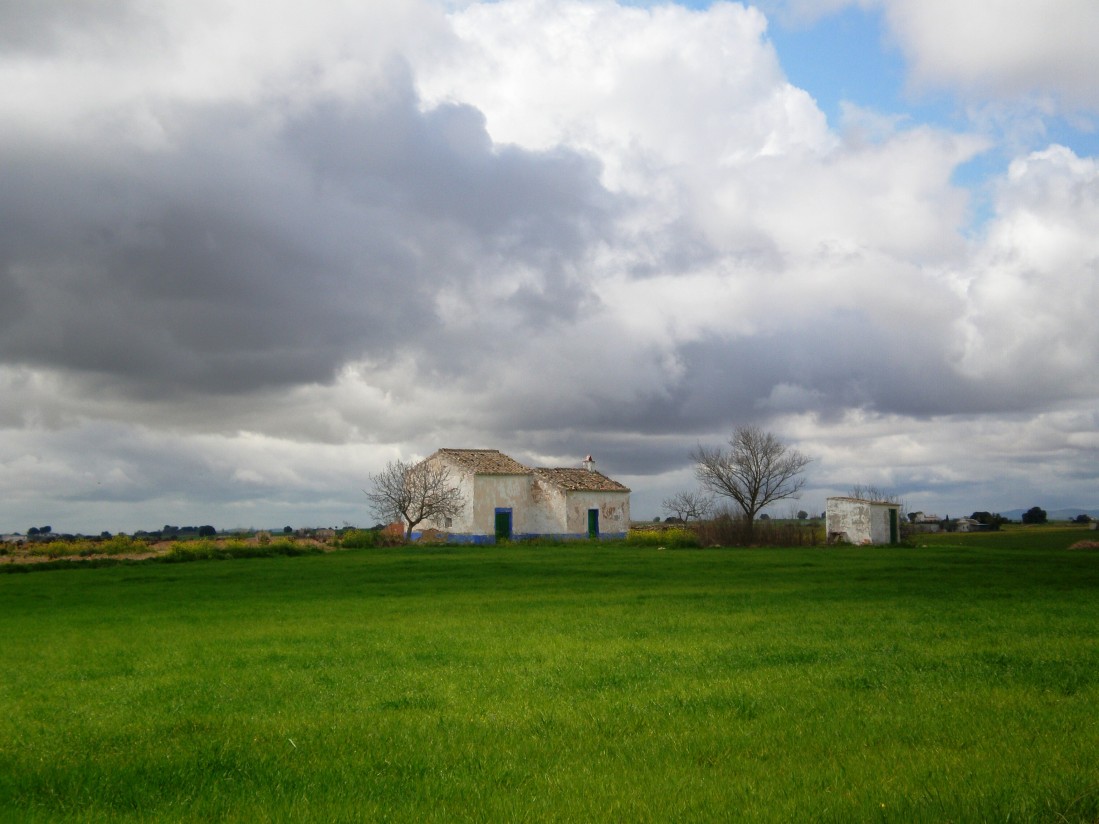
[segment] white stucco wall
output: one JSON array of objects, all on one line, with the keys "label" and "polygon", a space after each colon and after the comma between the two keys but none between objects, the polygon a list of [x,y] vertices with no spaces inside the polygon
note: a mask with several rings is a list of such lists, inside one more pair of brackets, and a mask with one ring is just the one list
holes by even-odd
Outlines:
[{"label": "white stucco wall", "polygon": [[461,514],[457,517],[452,519],[452,523],[449,527],[442,523],[430,523],[431,527],[447,531],[462,532],[468,532],[472,527],[474,518],[473,507],[475,484],[473,474],[461,472],[452,467],[450,469],[452,476],[458,480],[458,487],[461,493],[464,504]]},{"label": "white stucco wall", "polygon": [[530,521],[531,527],[529,531],[532,534],[559,535],[567,533],[566,525],[567,521],[566,514],[566,495],[564,490],[535,478],[532,485],[532,511]]},{"label": "white stucco wall", "polygon": [[602,491],[571,491],[567,493],[566,533],[577,535],[586,535],[588,528],[588,509],[599,509],[599,534],[628,533],[630,519],[629,510],[629,493]]},{"label": "white stucco wall", "polygon": [[436,529],[457,535],[472,535],[491,536],[495,534],[495,517],[497,508],[512,510],[512,531],[515,536],[539,531],[540,521],[538,508],[532,498],[532,477],[528,475],[503,475],[475,474],[450,466],[452,476],[462,495],[465,505],[460,516],[452,519],[450,526],[434,520],[425,521],[418,529]]},{"label": "white stucco wall", "polygon": [[890,511],[897,511],[899,530],[899,506],[881,502],[875,502],[843,497],[832,497],[827,499],[826,516],[826,533],[829,541],[844,540],[854,544],[891,544]]},{"label": "white stucco wall", "polygon": [[875,544],[891,544],[890,510],[897,512],[897,529],[899,534],[899,507],[880,503],[872,503],[871,508],[871,526],[870,543]]},{"label": "white stucco wall", "polygon": [[512,534],[520,534],[528,531],[527,526],[531,518],[531,477],[527,475],[476,475],[475,482],[474,514],[472,528],[469,533],[483,535],[495,535],[495,516],[497,508],[508,508],[512,510]]},{"label": "white stucco wall", "polygon": [[[454,518],[449,526],[442,521],[431,519],[426,520],[416,527],[417,532],[427,529],[435,529],[450,532],[461,533],[470,532],[474,519],[473,504],[475,488],[474,484],[475,476],[444,461],[445,466],[449,468],[451,481],[459,490],[464,502],[462,512]],[[438,458],[433,458],[432,463],[438,462]]]}]

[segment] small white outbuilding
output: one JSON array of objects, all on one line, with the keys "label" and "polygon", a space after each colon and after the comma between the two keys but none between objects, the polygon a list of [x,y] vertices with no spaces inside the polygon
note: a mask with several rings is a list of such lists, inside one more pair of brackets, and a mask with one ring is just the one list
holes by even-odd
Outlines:
[{"label": "small white outbuilding", "polygon": [[900,504],[884,501],[874,501],[848,497],[828,497],[826,503],[826,530],[828,543],[844,542],[859,545],[878,545],[895,544],[899,542]]}]

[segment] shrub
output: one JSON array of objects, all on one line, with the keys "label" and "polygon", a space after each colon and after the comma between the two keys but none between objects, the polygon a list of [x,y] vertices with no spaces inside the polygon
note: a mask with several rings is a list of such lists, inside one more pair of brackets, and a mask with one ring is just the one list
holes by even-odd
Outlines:
[{"label": "shrub", "polygon": [[34,556],[40,556],[52,558],[58,558],[79,555],[82,548],[80,545],[59,541],[51,541],[47,543],[36,543],[31,546],[27,554]]},{"label": "shrub", "polygon": [[627,545],[634,546],[666,548],[692,548],[700,546],[699,536],[694,529],[683,526],[678,526],[673,528],[660,530],[649,529],[641,530],[631,530],[626,541]]},{"label": "shrub", "polygon": [[137,540],[126,535],[121,534],[108,539],[96,539],[56,540],[31,546],[28,551],[30,555],[54,558],[81,557],[90,557],[96,555],[121,555],[148,552],[148,545],[145,541]]},{"label": "shrub", "polygon": [[175,543],[167,553],[163,556],[165,560],[176,561],[196,560],[216,557],[218,547],[216,542],[206,539],[201,539],[184,543]]},{"label": "shrub", "polygon": [[251,544],[239,539],[230,540],[223,543],[204,539],[174,545],[170,551],[163,556],[164,561],[177,562],[212,559],[225,560],[239,558],[249,558],[319,554],[323,550],[310,546],[302,546],[287,538],[280,538],[264,544]]},{"label": "shrub", "polygon": [[101,541],[97,546],[96,551],[101,554],[112,555],[128,554],[139,553],[148,551],[149,546],[146,542],[134,539],[127,535],[120,534],[109,539]]},{"label": "shrub", "polygon": [[361,549],[394,546],[405,544],[404,537],[385,533],[380,530],[373,530],[351,529],[344,533],[338,541],[340,547],[346,549]]},{"label": "shrub", "polygon": [[757,521],[750,531],[746,519],[723,515],[711,521],[701,523],[695,526],[701,546],[761,546],[784,547],[816,546],[822,543],[823,533],[818,525],[794,522],[779,523],[772,520]]},{"label": "shrub", "polygon": [[378,533],[367,530],[352,529],[347,531],[339,540],[339,547],[346,549],[356,549],[371,548],[378,545]]}]

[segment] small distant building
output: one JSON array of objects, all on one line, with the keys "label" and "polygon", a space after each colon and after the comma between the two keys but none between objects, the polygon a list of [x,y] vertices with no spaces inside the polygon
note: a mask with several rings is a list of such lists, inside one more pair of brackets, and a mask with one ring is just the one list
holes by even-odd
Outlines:
[{"label": "small distant building", "polygon": [[900,504],[884,501],[874,501],[848,497],[829,497],[826,502],[826,530],[828,543],[844,542],[857,545],[885,545],[898,543],[900,538]]},{"label": "small distant building", "polygon": [[411,535],[416,540],[425,531],[434,530],[444,534],[451,543],[494,543],[500,540],[546,537],[559,539],[624,538],[628,533],[630,518],[628,488],[594,469],[594,462],[589,455],[581,468],[530,468],[495,449],[439,449],[425,460],[447,466],[466,503],[460,516],[441,521],[427,520]]},{"label": "small distant building", "polygon": [[918,532],[926,532],[931,533],[941,531],[941,519],[935,514],[920,512],[914,512],[911,517],[913,528]]},{"label": "small distant building", "polygon": [[989,529],[989,526],[971,518],[958,518],[955,522],[955,527],[957,532],[966,532],[985,531]]}]

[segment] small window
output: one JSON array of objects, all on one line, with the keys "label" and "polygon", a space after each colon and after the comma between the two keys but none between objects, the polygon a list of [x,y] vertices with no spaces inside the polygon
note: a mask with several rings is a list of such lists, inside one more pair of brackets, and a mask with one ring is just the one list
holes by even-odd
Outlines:
[{"label": "small window", "polygon": [[445,517],[444,520],[444,527],[449,528],[452,526],[452,518],[450,517]]}]

